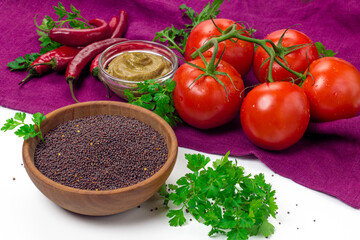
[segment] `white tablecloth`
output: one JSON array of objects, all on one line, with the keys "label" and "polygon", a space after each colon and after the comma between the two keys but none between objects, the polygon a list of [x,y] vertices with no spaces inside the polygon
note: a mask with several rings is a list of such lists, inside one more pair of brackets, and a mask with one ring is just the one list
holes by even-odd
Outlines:
[{"label": "white tablecloth", "polygon": [[[1,184],[0,209],[0,240],[84,240],[127,240],[150,239],[163,240],[167,239],[176,240],[200,240],[211,239],[207,234],[210,228],[195,221],[188,221],[183,227],[169,227],[166,211],[160,198],[156,195],[137,208],[116,215],[104,217],[91,217],[75,214],[62,209],[49,200],[33,185],[22,164],[22,146],[23,140],[19,138],[12,132],[0,132],[0,149],[1,155],[0,180]],[[256,174],[262,172],[276,191],[277,203],[279,207],[277,218],[269,221],[275,225],[275,234],[268,239],[283,240],[333,240],[355,240],[359,238],[360,211],[351,207],[336,199],[325,194],[308,189],[276,174],[255,158],[238,158],[238,163],[244,167],[247,173]],[[172,184],[187,171],[184,153],[196,153],[191,149],[179,148],[178,158],[174,169],[167,182]],[[0,127],[4,124],[6,119],[14,116],[16,111],[0,107]],[[220,156],[207,154],[213,161]],[[266,239],[263,237],[253,237],[249,239]],[[213,239],[227,239],[224,237],[216,237]]]}]

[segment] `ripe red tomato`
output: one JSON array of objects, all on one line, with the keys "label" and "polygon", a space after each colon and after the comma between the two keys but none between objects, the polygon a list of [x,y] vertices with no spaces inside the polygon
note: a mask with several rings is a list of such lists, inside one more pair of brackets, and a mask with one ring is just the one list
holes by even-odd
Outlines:
[{"label": "ripe red tomato", "polygon": [[[225,46],[226,49],[222,59],[223,60],[231,64],[240,73],[242,77],[245,77],[249,70],[251,66],[253,58],[254,50],[254,44],[249,42],[238,40],[234,43],[230,39],[219,43],[219,49],[217,55],[218,59],[219,58]],[[206,20],[197,25],[191,32],[187,40],[185,51],[185,61],[192,61],[191,54],[201,47],[206,42],[210,39],[221,34],[215,26],[211,20]],[[215,19],[214,22],[220,29],[225,30],[235,22],[228,19]],[[204,57],[211,57],[213,54],[214,48],[212,48],[203,53]],[[242,27],[237,23],[237,29],[242,29]],[[246,33],[242,35],[249,37]]]},{"label": "ripe red tomato", "polygon": [[259,147],[269,150],[282,150],[291,146],[300,140],[307,128],[310,117],[309,103],[305,93],[299,86],[289,82],[272,82],[259,85],[250,91],[244,99],[241,109],[240,116],[242,127],[249,140]]},{"label": "ripe red tomato", "polygon": [[[299,49],[285,55],[284,57],[289,67],[295,71],[300,72],[304,72],[308,68],[308,64],[315,60],[319,58],[318,52],[315,46],[312,42],[310,38],[303,33],[293,29],[289,29],[285,34],[281,44],[282,47],[289,47],[300,44],[307,44],[312,43],[312,44]],[[262,47],[258,47],[255,52],[253,64],[254,73],[259,81],[263,82],[267,81],[268,77],[269,65],[269,60],[262,66],[263,62],[270,56],[266,52]],[[281,67],[278,63],[274,62],[272,69],[272,75],[274,81],[278,81],[296,79],[296,76],[289,72],[285,69]],[[282,34],[284,33],[285,29],[281,29],[283,30],[278,30],[269,34],[265,39],[268,39],[272,41],[277,45]],[[267,46],[271,47],[271,45],[267,42]],[[283,59],[280,61],[284,63]]]},{"label": "ripe red tomato", "polygon": [[303,88],[310,101],[311,119],[315,121],[331,121],[339,119],[348,118],[355,116],[360,112],[360,73],[353,65],[346,61],[335,57],[325,57],[315,61],[310,65],[309,70],[312,76],[308,76],[303,84]]},{"label": "ripe red tomato", "polygon": [[[194,80],[204,73],[203,71],[186,63],[180,66],[176,72],[173,79],[177,83],[174,91],[173,92],[173,99],[176,110],[182,119],[190,125],[202,129],[207,129],[217,127],[230,121],[236,116],[239,111],[242,100],[241,96],[240,96],[244,88],[244,85],[241,77],[234,67],[222,60],[215,71],[226,72],[231,78],[233,82],[225,75],[216,75],[220,81],[224,84],[228,94],[226,94],[224,87],[212,77],[208,76],[202,77],[193,83]],[[201,59],[197,59],[190,62],[203,68],[206,67]],[[206,61],[210,61],[208,57]]]}]

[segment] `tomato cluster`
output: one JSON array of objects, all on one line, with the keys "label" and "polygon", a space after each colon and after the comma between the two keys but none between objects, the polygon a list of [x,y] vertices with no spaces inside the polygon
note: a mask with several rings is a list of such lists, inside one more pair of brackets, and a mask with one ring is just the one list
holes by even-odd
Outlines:
[{"label": "tomato cluster", "polygon": [[[310,38],[300,31],[289,29],[282,29],[269,34],[264,40],[257,40],[253,38],[238,24],[231,20],[225,19],[203,21],[193,29],[188,38],[185,50],[185,59],[190,62],[182,65],[177,71],[174,77],[177,85],[173,93],[174,105],[181,118],[190,125],[202,129],[213,128],[228,123],[240,112],[240,119],[243,130],[249,140],[259,147],[269,150],[283,150],[293,145],[301,139],[305,132],[310,120],[318,122],[332,121],[356,116],[360,110],[360,73],[355,67],[345,60],[335,57],[320,57],[317,48]],[[259,84],[251,89],[245,97],[243,80],[252,65]],[[207,47],[200,56],[192,60],[195,51],[199,52],[205,44],[214,39],[221,39],[217,50]],[[229,35],[230,25],[235,25],[236,31],[232,37],[224,40],[221,36],[225,33]],[[215,65],[209,60],[214,54],[219,59]],[[207,74],[208,68],[212,68],[212,74]],[[254,43],[260,46],[254,51]]]}]

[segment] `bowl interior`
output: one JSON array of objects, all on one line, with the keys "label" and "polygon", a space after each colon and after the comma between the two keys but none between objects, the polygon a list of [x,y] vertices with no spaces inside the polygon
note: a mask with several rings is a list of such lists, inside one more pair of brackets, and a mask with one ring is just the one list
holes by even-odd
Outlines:
[{"label": "bowl interior", "polygon": [[154,53],[160,55],[164,57],[171,62],[172,68],[170,72],[163,76],[156,79],[154,81],[161,83],[168,79],[173,77],[178,67],[178,61],[177,57],[173,51],[167,47],[161,44],[155,42],[139,40],[131,40],[122,42],[109,47],[102,53],[99,59],[99,76],[100,80],[107,84],[112,91],[123,99],[127,99],[123,92],[126,88],[133,92],[138,96],[139,95],[136,90],[137,84],[144,81],[132,81],[128,80],[120,79],[109,74],[106,70],[107,67],[110,62],[121,53],[129,51],[142,51]]}]

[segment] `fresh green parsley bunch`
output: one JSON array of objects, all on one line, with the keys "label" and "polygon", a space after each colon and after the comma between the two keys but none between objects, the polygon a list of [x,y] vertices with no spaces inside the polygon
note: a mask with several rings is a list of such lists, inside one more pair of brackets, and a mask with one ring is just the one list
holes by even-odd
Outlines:
[{"label": "fresh green parsley bunch", "polygon": [[225,234],[228,240],[241,240],[248,239],[248,236],[261,235],[267,237],[274,233],[274,226],[267,220],[271,215],[274,219],[278,208],[275,202],[275,191],[271,189],[271,185],[266,183],[263,174],[253,176],[245,174],[243,167],[237,165],[237,161],[233,162],[228,159],[229,152],[223,157],[213,162],[212,167],[205,167],[210,162],[210,158],[200,154],[186,154],[185,157],[188,161],[187,167],[192,171],[184,176],[177,180],[176,185],[172,184],[164,185],[159,192],[165,199],[165,205],[171,204],[180,208],[169,210],[167,215],[170,219],[170,226],[182,226],[186,221],[185,215],[188,211],[196,220],[206,225],[212,226],[208,236],[219,234]]}]

